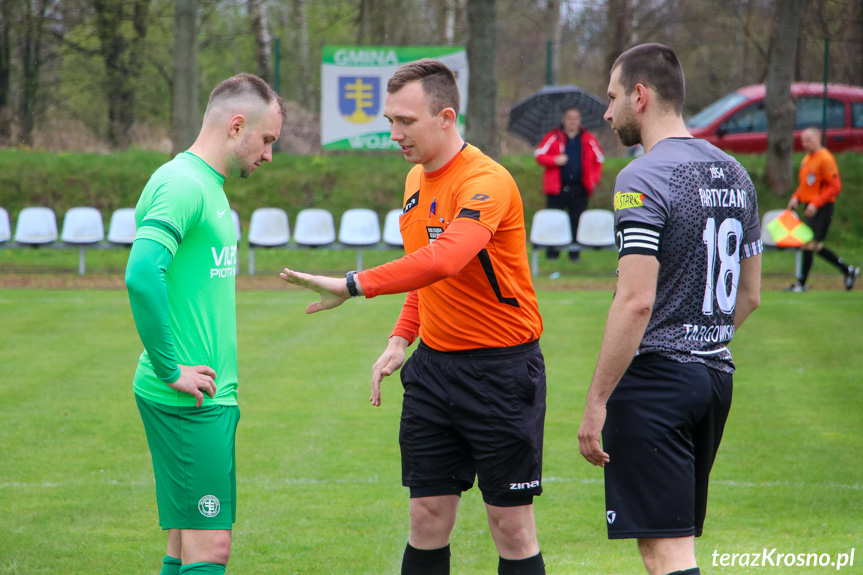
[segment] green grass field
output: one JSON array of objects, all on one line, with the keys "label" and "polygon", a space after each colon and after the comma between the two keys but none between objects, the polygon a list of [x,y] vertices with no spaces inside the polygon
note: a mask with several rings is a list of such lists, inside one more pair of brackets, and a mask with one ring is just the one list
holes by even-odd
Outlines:
[{"label": "green grass field", "polygon": [[[129,253],[129,249],[94,249],[86,251],[87,274],[78,281],[78,249],[22,249],[0,246],[0,286],[87,287],[123,287],[123,273]],[[283,285],[277,276],[283,267],[341,277],[347,270],[356,269],[356,251],[328,249],[256,249],[256,278],[248,277],[248,248],[241,246],[239,252],[240,273],[238,283],[239,288],[276,289]],[[538,289],[613,289],[618,256],[614,250],[583,251],[580,263],[569,262],[565,256],[553,261],[547,260],[543,251],[538,253],[539,273],[533,280]],[[763,258],[763,289],[774,290],[786,287],[794,281],[795,255],[794,250],[766,251]],[[808,283],[815,289],[843,290],[842,277],[837,270],[820,258],[816,258]],[[363,267],[367,269],[404,255],[402,250],[373,250],[363,251]],[[835,249],[845,261],[863,267],[863,247],[855,244]],[[863,289],[863,278],[855,289]]]},{"label": "green grass field", "polygon": [[[396,377],[386,380],[382,408],[371,408],[367,402],[370,367],[383,348],[402,301],[398,296],[349,302],[340,310],[312,316],[302,314],[311,294],[286,289],[238,292],[242,421],[238,433],[239,508],[229,573],[282,574],[397,574],[407,534],[407,491],[401,486],[397,439],[401,389]],[[157,574],[166,538],[158,528],[152,471],[143,430],[132,396],[130,381],[140,347],[123,290],[0,290],[0,574]],[[863,572],[863,391],[859,375],[863,366],[863,293],[833,290],[803,294],[764,293],[762,305],[731,346],[739,367],[731,415],[714,472],[706,532],[696,545],[703,572],[730,574],[770,572],[771,568],[712,566],[714,553],[825,553],[834,558],[855,548],[855,564],[841,572]],[[606,541],[602,474],[578,455],[576,432],[612,292],[608,291],[542,291],[539,295],[546,328],[541,340],[549,374],[543,496],[536,501],[539,538],[550,574],[643,573],[634,543]],[[453,574],[495,573],[497,560],[476,489],[465,494],[453,541]],[[836,567],[784,568],[787,573],[835,572]]]}]

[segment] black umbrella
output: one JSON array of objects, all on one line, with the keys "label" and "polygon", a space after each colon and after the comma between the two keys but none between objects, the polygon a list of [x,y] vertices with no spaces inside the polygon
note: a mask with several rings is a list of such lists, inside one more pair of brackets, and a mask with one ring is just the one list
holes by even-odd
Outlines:
[{"label": "black umbrella", "polygon": [[548,131],[560,125],[565,110],[573,107],[578,108],[582,116],[582,127],[588,130],[594,130],[605,125],[603,118],[608,104],[598,97],[574,85],[563,85],[561,86],[545,86],[537,92],[519,102],[511,108],[508,130],[526,139],[532,145],[537,145]]}]

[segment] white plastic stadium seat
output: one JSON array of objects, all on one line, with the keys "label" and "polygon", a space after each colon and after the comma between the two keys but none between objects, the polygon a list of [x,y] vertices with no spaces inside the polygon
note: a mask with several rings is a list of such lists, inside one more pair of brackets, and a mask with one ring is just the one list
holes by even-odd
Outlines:
[{"label": "white plastic stadium seat", "polygon": [[232,217],[236,232],[238,243],[239,243],[241,236],[241,228],[239,216],[236,211],[232,209],[231,212]]},{"label": "white plastic stadium seat", "polygon": [[347,210],[342,216],[340,223],[338,238],[339,242],[345,245],[352,246],[369,246],[377,244],[381,241],[381,233],[380,222],[377,213],[370,209],[361,208]]},{"label": "white plastic stadium seat", "polygon": [[614,214],[610,210],[600,209],[591,209],[583,211],[579,219],[576,241],[579,245],[597,248],[607,248],[615,245],[614,224]]},{"label": "white plastic stadium seat", "polygon": [[79,275],[84,275],[86,270],[85,255],[85,246],[101,242],[104,238],[104,227],[101,214],[97,209],[90,207],[77,207],[69,209],[64,217],[61,239],[64,243],[79,245]]},{"label": "white plastic stadium seat", "polygon": [[538,275],[538,247],[556,247],[560,248],[568,246],[573,243],[569,216],[566,211],[554,209],[541,209],[535,213],[532,222],[530,236],[530,241],[533,246],[532,269],[532,275]]},{"label": "white plastic stadium seat", "polygon": [[392,246],[403,247],[403,239],[400,232],[399,219],[403,212],[403,209],[393,209],[388,212],[385,219],[383,234],[383,240],[387,245]]},{"label": "white plastic stadium seat", "polygon": [[273,247],[282,246],[288,243],[290,236],[290,229],[286,212],[280,208],[258,208],[252,213],[248,235],[249,246],[260,247]]},{"label": "white plastic stadium seat", "polygon": [[4,208],[0,207],[0,243],[3,243],[11,239],[11,229],[9,217],[8,212]]},{"label": "white plastic stadium seat", "polygon": [[784,209],[777,209],[775,210],[769,210],[763,215],[761,223],[761,234],[764,247],[776,248],[778,246],[770,233],[767,229],[767,225],[773,220],[784,212]]},{"label": "white plastic stadium seat", "polygon": [[338,238],[343,245],[357,247],[357,256],[356,271],[362,271],[362,247],[377,245],[381,240],[381,232],[380,223],[377,213],[369,208],[348,209],[342,216],[340,223]]},{"label": "white plastic stadium seat", "polygon": [[120,208],[113,212],[110,220],[107,240],[113,244],[129,246],[134,242],[136,232],[135,213],[134,208]]},{"label": "white plastic stadium seat", "polygon": [[53,243],[58,239],[58,235],[56,217],[52,209],[44,207],[29,207],[21,210],[18,217],[15,233],[15,240],[17,243],[30,245],[43,245]]},{"label": "white plastic stadium seat", "polygon": [[63,242],[77,245],[82,244],[91,244],[99,242],[105,238],[103,221],[101,213],[97,209],[90,207],[75,207],[67,211],[64,217],[61,238]]},{"label": "white plastic stadium seat", "polygon": [[328,210],[316,208],[309,208],[299,211],[296,221],[294,237],[294,241],[300,246],[317,247],[325,246],[336,242],[336,233],[333,215]]},{"label": "white plastic stadium seat", "polygon": [[[239,216],[237,212],[232,209],[231,212],[232,217],[236,232],[237,240],[237,248],[239,253],[240,246],[241,232],[241,228]],[[235,263],[235,274],[239,276],[239,257],[237,257]]]},{"label": "white plastic stadium seat", "polygon": [[286,212],[280,208],[269,208],[257,208],[252,214],[247,238],[249,245],[249,275],[255,275],[255,268],[254,251],[255,247],[277,247],[286,245],[290,238],[290,228]]}]

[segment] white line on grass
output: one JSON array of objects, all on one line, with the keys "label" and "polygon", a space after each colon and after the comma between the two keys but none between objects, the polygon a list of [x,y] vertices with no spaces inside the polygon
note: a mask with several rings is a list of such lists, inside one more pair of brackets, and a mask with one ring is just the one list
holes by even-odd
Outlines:
[{"label": "white line on grass", "polygon": [[[391,483],[390,479],[382,480],[377,476],[365,478],[322,479],[318,478],[285,478],[274,480],[264,477],[249,479],[238,478],[238,483],[252,485],[272,485],[281,483],[288,485],[322,485]],[[713,480],[710,485],[719,485],[731,487],[760,488],[790,487],[795,489],[811,487],[856,491],[863,490],[863,485],[858,484],[850,485],[830,483],[824,484],[811,484],[803,482],[796,482],[782,481],[756,483],[731,480]],[[121,482],[117,480],[108,479],[103,481],[94,482],[90,481],[29,483],[13,482],[0,484],[0,489],[62,488],[96,483],[101,484],[131,486],[150,486],[154,480]],[[543,483],[562,483],[603,484],[603,479],[578,479],[555,477],[544,478]]]}]

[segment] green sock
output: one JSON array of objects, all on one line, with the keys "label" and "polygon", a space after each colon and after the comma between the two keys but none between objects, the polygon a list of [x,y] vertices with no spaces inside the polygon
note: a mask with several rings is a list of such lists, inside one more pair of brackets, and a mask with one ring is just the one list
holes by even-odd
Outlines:
[{"label": "green sock", "polygon": [[180,567],[182,563],[180,559],[176,558],[166,555],[163,559],[163,565],[159,575],[179,575]]},{"label": "green sock", "polygon": [[180,568],[179,573],[185,575],[225,575],[226,567],[227,566],[213,563],[194,563],[192,564],[184,565]]}]

